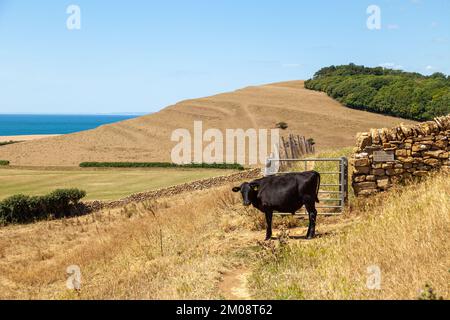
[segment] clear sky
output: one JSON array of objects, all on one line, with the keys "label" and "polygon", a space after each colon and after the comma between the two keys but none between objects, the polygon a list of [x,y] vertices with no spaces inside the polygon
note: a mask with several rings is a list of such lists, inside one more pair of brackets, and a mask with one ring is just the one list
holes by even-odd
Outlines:
[{"label": "clear sky", "polygon": [[[162,1],[50,0],[34,1],[0,0],[0,113],[96,113],[153,112],[183,99],[200,97],[248,86],[279,81],[310,78],[321,67],[352,62],[369,66],[383,65],[428,74],[439,71],[450,75],[450,0],[288,0],[166,0]],[[81,10],[81,30],[68,30],[66,25],[68,5],[77,4]],[[368,18],[367,7],[374,4],[381,8],[381,30],[368,30],[366,23]]]}]

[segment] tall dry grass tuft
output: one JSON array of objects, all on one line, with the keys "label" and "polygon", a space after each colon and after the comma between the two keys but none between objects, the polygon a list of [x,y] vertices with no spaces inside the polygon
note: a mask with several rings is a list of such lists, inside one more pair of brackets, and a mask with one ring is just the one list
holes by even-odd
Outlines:
[{"label": "tall dry grass tuft", "polygon": [[[437,297],[450,298],[450,244],[448,240],[450,233],[450,176],[445,174],[435,176],[420,184],[392,191],[375,199],[375,205],[359,203],[361,209],[353,208],[354,224],[338,234],[320,238],[308,244],[296,243],[283,247],[278,254],[279,260],[264,259],[253,275],[252,284],[256,298],[311,299],[416,299],[422,294],[421,290],[431,287]],[[377,267],[381,270],[381,290],[370,290],[367,285],[367,280],[372,281]]]}]

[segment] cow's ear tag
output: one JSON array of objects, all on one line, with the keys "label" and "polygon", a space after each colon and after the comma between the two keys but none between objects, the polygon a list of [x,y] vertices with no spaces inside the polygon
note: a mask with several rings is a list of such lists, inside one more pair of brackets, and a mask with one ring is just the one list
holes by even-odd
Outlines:
[{"label": "cow's ear tag", "polygon": [[255,191],[258,191],[259,190],[259,186],[254,186],[251,188]]}]

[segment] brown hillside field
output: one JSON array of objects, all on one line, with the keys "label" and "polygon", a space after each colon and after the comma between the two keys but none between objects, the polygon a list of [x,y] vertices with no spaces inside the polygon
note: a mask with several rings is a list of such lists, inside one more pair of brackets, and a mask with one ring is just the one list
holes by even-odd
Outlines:
[{"label": "brown hillside field", "polygon": [[0,147],[0,159],[9,160],[11,165],[30,166],[76,166],[83,161],[171,161],[170,153],[176,143],[171,141],[172,131],[178,128],[185,128],[192,131],[194,121],[203,121],[204,130],[211,128],[216,128],[221,130],[242,128],[269,129],[275,128],[276,124],[283,121],[288,123],[289,129],[284,134],[293,133],[303,135],[316,141],[318,149],[322,150],[331,147],[342,147],[354,144],[355,134],[370,128],[391,127],[403,122],[412,123],[405,120],[346,108],[323,93],[304,89],[304,81],[293,81],[248,88],[204,98],[184,101],[154,114],[114,124],[103,126],[93,130]]}]

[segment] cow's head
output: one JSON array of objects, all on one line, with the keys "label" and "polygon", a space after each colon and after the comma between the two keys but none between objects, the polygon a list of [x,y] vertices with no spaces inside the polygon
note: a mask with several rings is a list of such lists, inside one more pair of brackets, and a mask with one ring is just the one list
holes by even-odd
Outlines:
[{"label": "cow's head", "polygon": [[234,192],[241,192],[243,200],[243,205],[245,206],[249,206],[252,204],[252,200],[255,199],[258,193],[259,188],[259,184],[254,182],[250,182],[252,183],[245,183],[243,184],[239,187],[235,187],[231,190]]}]

